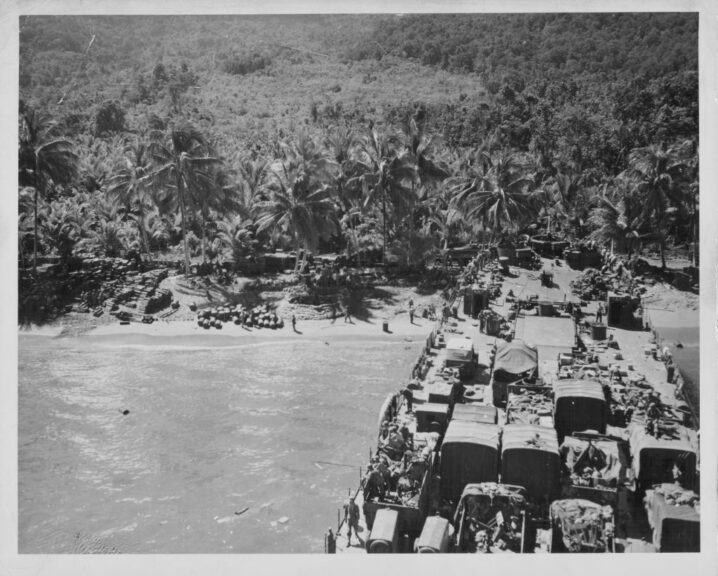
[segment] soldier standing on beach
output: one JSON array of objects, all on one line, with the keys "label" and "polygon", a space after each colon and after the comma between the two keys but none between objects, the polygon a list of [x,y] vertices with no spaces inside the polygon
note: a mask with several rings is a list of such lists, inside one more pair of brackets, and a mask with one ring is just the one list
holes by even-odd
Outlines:
[{"label": "soldier standing on beach", "polygon": [[598,308],[596,314],[596,323],[600,324],[602,322],[604,311],[602,302],[599,302]]}]

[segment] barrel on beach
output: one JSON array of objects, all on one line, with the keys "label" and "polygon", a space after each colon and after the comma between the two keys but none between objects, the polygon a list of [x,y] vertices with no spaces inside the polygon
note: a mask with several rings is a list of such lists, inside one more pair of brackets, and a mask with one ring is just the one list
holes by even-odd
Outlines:
[{"label": "barrel on beach", "polygon": [[592,340],[605,340],[607,333],[607,328],[605,324],[594,323],[592,326]]},{"label": "barrel on beach", "polygon": [[384,332],[388,332],[389,330],[389,325],[388,320],[384,320],[382,324],[382,328]]}]

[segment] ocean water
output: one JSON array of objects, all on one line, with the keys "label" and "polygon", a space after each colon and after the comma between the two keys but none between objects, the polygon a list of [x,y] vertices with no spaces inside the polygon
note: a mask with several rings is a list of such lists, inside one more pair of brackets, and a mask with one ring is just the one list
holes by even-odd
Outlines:
[{"label": "ocean water", "polygon": [[243,553],[322,552],[325,529],[336,526],[337,510],[359,480],[359,466],[366,463],[383,398],[406,380],[423,342],[364,340],[263,342],[229,338],[59,338],[19,336],[19,438],[18,445],[19,553]]},{"label": "ocean water", "polygon": [[[684,387],[692,402],[695,406],[699,406],[700,398],[700,332],[699,327],[666,327],[657,325],[656,329],[663,342],[668,346],[679,369],[684,379]],[[676,347],[677,342],[681,343],[683,347]]]}]

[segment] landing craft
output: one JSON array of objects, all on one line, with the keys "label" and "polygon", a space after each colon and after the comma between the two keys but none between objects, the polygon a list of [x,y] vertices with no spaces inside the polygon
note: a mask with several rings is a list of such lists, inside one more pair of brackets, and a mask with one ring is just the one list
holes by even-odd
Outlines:
[{"label": "landing craft", "polygon": [[[694,419],[687,416],[680,385],[648,378],[635,370],[644,343],[629,341],[617,352],[622,326],[601,330],[576,322],[575,310],[587,307],[581,301],[551,300],[551,287],[541,286],[535,275],[533,290],[544,294],[517,298],[512,291],[502,298],[503,267],[489,250],[469,262],[460,288],[445,302],[443,317],[434,327],[408,381],[399,392],[389,394],[381,407],[376,449],[354,498],[360,509],[359,524],[368,541],[348,547],[346,523],[338,514],[335,551],[343,553],[452,553],[588,553],[697,551],[700,519],[697,431],[691,428]],[[474,292],[491,294],[490,308],[474,306]],[[473,316],[484,313],[505,327],[498,333],[490,322],[471,322]],[[529,278],[521,278],[520,268],[512,268],[507,278],[516,279],[527,293]],[[646,356],[660,374],[664,358]],[[461,298],[472,298],[470,305],[459,306]],[[636,522],[642,515],[648,523]]]}]

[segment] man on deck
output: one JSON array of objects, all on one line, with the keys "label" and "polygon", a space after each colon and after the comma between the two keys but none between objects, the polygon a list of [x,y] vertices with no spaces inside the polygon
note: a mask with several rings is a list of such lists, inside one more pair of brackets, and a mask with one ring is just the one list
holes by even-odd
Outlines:
[{"label": "man on deck", "polygon": [[361,540],[359,536],[359,509],[353,497],[351,497],[345,507],[345,521],[347,525],[347,548],[351,545],[352,530],[354,532],[361,545]]}]

